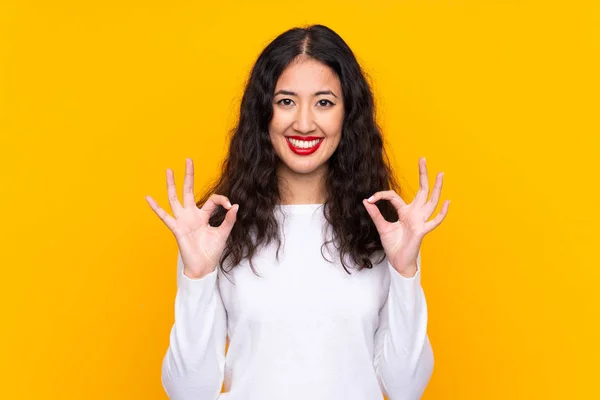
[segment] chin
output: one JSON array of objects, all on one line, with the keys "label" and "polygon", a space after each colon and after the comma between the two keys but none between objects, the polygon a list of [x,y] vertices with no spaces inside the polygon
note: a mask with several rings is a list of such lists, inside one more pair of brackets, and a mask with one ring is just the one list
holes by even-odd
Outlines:
[{"label": "chin", "polygon": [[293,162],[288,162],[284,160],[280,161],[285,165],[285,168],[294,173],[299,174],[309,174],[314,172],[322,168],[324,164],[319,164],[314,161],[304,162],[306,163],[297,162],[291,161]]}]

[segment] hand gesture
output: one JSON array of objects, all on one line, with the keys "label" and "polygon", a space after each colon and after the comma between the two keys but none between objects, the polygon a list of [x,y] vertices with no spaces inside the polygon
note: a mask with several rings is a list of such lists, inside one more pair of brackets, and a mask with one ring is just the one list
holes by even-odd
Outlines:
[{"label": "hand gesture", "polygon": [[[162,209],[150,196],[146,196],[147,201],[152,209],[175,236],[184,265],[184,275],[197,280],[209,273],[213,272],[225,247],[227,239],[236,220],[238,204],[231,205],[228,198],[222,195],[212,194],[201,208],[197,207],[194,197],[194,173],[193,162],[189,157],[186,161],[186,174],[184,179],[183,196],[183,207],[179,202],[174,181],[174,175],[172,169],[167,169],[167,190],[170,205],[174,218]],[[219,204],[228,210],[223,223],[217,227],[209,226],[209,218]]]},{"label": "hand gesture", "polygon": [[[431,199],[427,201],[429,195],[428,178],[426,167],[425,158],[419,159],[420,187],[412,203],[407,205],[397,193],[392,190],[377,192],[367,200],[363,200],[363,204],[374,222],[379,233],[383,248],[391,264],[400,274],[412,276],[416,273],[416,263],[422,240],[425,235],[441,224],[447,213],[450,201],[445,201],[438,215],[433,220],[428,221],[438,203],[442,187],[443,172],[437,175]],[[382,215],[378,208],[373,203],[381,199],[389,200],[398,212],[399,220],[395,222],[388,222]]]}]

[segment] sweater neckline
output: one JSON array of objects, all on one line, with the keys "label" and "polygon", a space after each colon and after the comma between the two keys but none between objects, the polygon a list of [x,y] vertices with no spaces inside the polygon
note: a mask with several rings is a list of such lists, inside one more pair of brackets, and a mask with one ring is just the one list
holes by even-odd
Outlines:
[{"label": "sweater neckline", "polygon": [[288,213],[297,214],[305,214],[311,212],[313,212],[320,207],[324,205],[324,203],[313,203],[309,204],[277,204],[275,207],[279,209]]}]

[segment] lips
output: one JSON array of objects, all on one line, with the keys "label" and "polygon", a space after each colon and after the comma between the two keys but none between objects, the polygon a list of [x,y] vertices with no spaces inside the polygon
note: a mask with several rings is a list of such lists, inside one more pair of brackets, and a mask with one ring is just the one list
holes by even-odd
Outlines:
[{"label": "lips", "polygon": [[[308,155],[314,153],[320,146],[324,139],[323,137],[309,136],[286,136],[286,141],[291,150],[296,154],[301,155]],[[316,140],[320,140],[317,144],[310,148],[305,149],[296,147],[287,139],[289,138],[294,139],[300,141],[306,142]]]},{"label": "lips", "polygon": [[310,136],[286,136],[286,137],[298,140],[306,141],[310,141],[319,139],[323,139],[322,137]]}]

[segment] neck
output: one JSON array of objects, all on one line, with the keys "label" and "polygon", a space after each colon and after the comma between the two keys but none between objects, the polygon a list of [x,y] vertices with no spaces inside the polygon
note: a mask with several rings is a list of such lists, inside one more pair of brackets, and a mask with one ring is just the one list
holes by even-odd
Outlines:
[{"label": "neck", "polygon": [[327,165],[323,165],[318,169],[309,173],[304,174],[295,172],[284,165],[280,164],[277,169],[277,175],[279,183],[281,204],[321,204],[325,203],[325,179],[327,171]]}]

